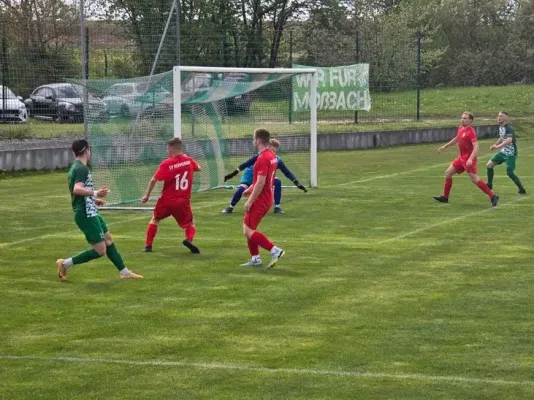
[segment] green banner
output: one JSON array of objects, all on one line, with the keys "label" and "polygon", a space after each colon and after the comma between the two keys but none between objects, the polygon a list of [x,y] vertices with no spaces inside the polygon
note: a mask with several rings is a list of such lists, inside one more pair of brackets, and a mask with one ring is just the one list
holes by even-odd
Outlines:
[{"label": "green banner", "polygon": [[[317,110],[360,110],[369,111],[371,107],[371,99],[369,89],[369,64],[355,64],[351,65],[334,67],[312,67],[301,65],[293,65],[293,68],[316,68],[318,72],[317,105]],[[311,75],[300,74],[293,77],[293,111],[297,112],[309,110],[310,100]]]}]

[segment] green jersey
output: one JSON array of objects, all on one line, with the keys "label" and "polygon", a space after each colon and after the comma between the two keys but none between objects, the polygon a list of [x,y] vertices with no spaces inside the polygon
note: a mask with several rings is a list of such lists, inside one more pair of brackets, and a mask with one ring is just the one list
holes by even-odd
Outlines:
[{"label": "green jersey", "polygon": [[68,173],[68,183],[70,194],[71,192],[72,206],[75,214],[85,215],[87,217],[93,217],[98,215],[98,213],[95,202],[95,198],[92,196],[81,196],[73,194],[74,187],[76,183],[81,182],[84,184],[85,188],[94,190],[92,176],[88,167],[78,160],[75,160]]},{"label": "green jersey", "polygon": [[512,138],[512,142],[501,149],[501,153],[506,156],[518,156],[515,133],[513,128],[511,124],[507,124],[499,127],[499,135],[502,142],[508,138]]}]

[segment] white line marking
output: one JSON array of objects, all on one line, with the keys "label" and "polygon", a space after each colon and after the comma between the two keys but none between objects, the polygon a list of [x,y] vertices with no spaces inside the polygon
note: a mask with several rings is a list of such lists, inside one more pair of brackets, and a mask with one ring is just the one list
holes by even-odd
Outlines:
[{"label": "white line marking", "polygon": [[[73,230],[64,231],[51,234],[47,234],[11,242],[0,243],[0,248],[5,248],[11,246],[39,240],[48,238],[52,237],[63,236],[70,234],[79,232],[78,228]],[[149,220],[151,214],[147,214],[143,214],[145,215],[132,218],[126,219],[111,223],[106,224],[109,226],[130,222],[138,220],[143,219]],[[208,204],[196,206],[194,204],[192,205],[193,211],[200,209],[209,208],[220,204],[220,202],[214,202]]]},{"label": "white line marking", "polygon": [[[331,185],[319,186],[322,188],[329,188],[343,186],[349,186],[355,184],[366,183],[374,180],[391,178],[396,176],[405,175],[417,172],[421,172],[425,171],[429,169],[440,167],[444,167],[444,168],[450,164],[450,162],[445,163],[432,164],[425,167],[409,170],[394,173],[385,175],[381,175],[363,179],[352,181]],[[481,161],[492,157],[497,153],[491,153],[477,158]],[[523,149],[529,149],[534,147],[534,146],[528,146]]]},{"label": "white line marking", "polygon": [[349,186],[354,184],[365,183],[376,180],[383,179],[391,178],[396,176],[410,174],[415,172],[419,172],[426,171],[429,169],[439,167],[446,167],[446,163],[442,163],[438,164],[434,164],[421,168],[414,169],[385,175],[381,175],[359,180],[346,182],[338,184],[331,185],[325,186],[320,187],[329,188],[343,186]]},{"label": "white line marking", "polygon": [[115,359],[66,357],[15,356],[13,355],[0,355],[0,359],[7,360],[35,361],[56,362],[88,363],[101,364],[117,364],[133,366],[178,367],[184,367],[213,370],[225,370],[229,371],[233,370],[249,372],[293,374],[332,376],[340,376],[356,378],[384,378],[398,380],[406,380],[460,383],[504,385],[511,386],[534,386],[534,381],[529,380],[515,381],[500,379],[474,378],[457,376],[443,376],[416,374],[405,374],[345,371],[339,370],[304,369],[294,368],[277,368],[255,367],[243,365],[216,363],[205,363],[182,361],[162,361],[158,360],[148,361],[135,361]]},{"label": "white line marking", "polygon": [[496,210],[503,207],[513,204],[526,199],[531,196],[524,196],[515,199],[500,206],[488,208],[478,211],[472,213],[466,214],[450,219],[441,221],[435,224],[430,225],[408,232],[402,234],[395,237],[377,242],[378,245],[389,243],[402,239],[406,237],[414,235],[434,228],[443,225],[451,223]]}]

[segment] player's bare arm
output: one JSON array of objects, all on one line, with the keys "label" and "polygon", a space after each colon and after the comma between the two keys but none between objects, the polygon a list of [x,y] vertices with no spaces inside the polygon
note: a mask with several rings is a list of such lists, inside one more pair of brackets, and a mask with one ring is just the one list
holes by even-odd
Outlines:
[{"label": "player's bare arm", "polygon": [[146,203],[150,197],[151,194],[157,182],[155,175],[154,175],[149,182],[147,189],[141,199],[141,203]]},{"label": "player's bare arm", "polygon": [[266,175],[258,175],[257,180],[255,184],[252,192],[250,196],[244,206],[245,211],[250,211],[250,209],[252,205],[263,189],[266,179]]},{"label": "player's bare arm", "polygon": [[440,153],[449,147],[455,145],[457,142],[457,137],[454,137],[453,139],[444,145],[438,148],[438,152],[440,152]]},{"label": "player's bare arm", "polygon": [[92,189],[86,188],[83,182],[77,182],[74,186],[73,190],[73,194],[79,196],[88,197],[92,196],[101,198],[106,197],[109,192],[109,189],[105,186],[100,187],[97,191]]},{"label": "player's bare arm", "polygon": [[506,138],[503,142],[499,137],[499,140],[495,144],[490,147],[490,150],[493,150],[500,149],[508,145],[513,142],[513,140],[510,136],[509,138]]},{"label": "player's bare arm", "polygon": [[473,150],[469,158],[466,163],[466,166],[469,167],[472,165],[474,158],[476,158],[479,150],[479,144],[477,140],[473,140],[475,141],[472,141],[473,146]]}]

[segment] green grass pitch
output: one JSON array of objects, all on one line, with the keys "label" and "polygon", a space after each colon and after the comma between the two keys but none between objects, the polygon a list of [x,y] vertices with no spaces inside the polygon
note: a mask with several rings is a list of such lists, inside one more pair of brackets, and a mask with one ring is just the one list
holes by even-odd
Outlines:
[{"label": "green grass pitch", "polygon": [[[455,148],[437,155],[438,144],[365,151],[319,153],[319,188],[305,194],[297,190],[285,190],[283,199],[284,215],[269,214],[259,228],[288,252],[272,271],[238,267],[249,257],[241,226],[242,202],[232,216],[220,214],[233,192],[225,190],[193,195],[193,205],[198,231],[195,241],[203,254],[194,257],[181,243],[182,233],[171,219],[161,223],[152,254],[141,253],[149,212],[102,212],[128,267],[146,276],[144,280],[121,281],[107,257],[69,270],[69,283],[59,283],[54,262],[88,247],[72,221],[65,172],[6,175],[0,182],[1,221],[0,246],[0,398],[9,399],[534,399],[534,278],[532,218],[534,211],[534,141],[522,136],[517,171],[529,194],[521,197],[502,166],[496,169],[495,188],[502,200],[494,209],[485,195],[464,176],[455,177],[449,205],[435,202],[431,196],[441,194],[444,170],[457,153]],[[485,177],[490,141],[481,141],[480,176]]]}]

